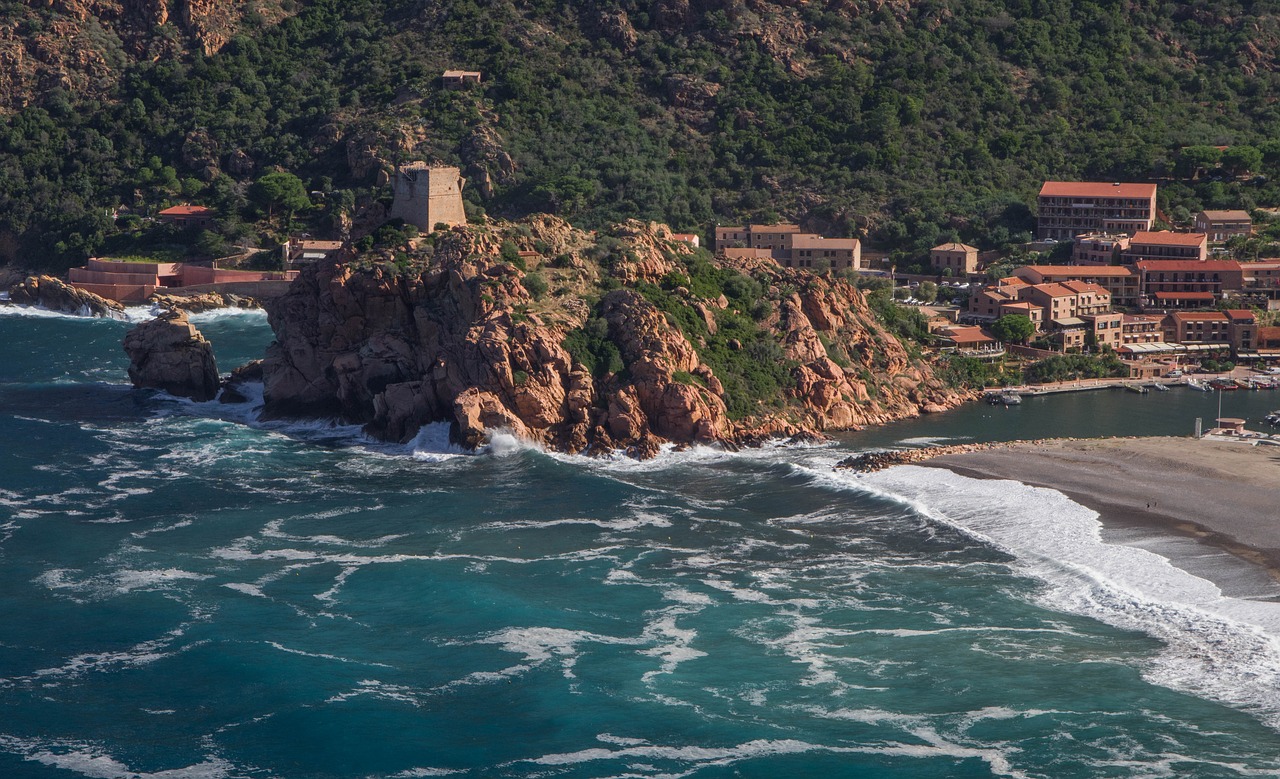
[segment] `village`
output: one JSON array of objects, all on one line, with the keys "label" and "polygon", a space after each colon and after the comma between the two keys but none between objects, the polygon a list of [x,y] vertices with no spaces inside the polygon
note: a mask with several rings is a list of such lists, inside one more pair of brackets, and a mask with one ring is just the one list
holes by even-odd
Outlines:
[{"label": "village", "polygon": [[1126,362],[1132,378],[1156,378],[1220,362],[1262,364],[1280,358],[1280,328],[1262,323],[1254,310],[1273,311],[1280,307],[1280,258],[1248,262],[1222,258],[1226,241],[1253,233],[1252,217],[1244,210],[1204,211],[1196,215],[1191,232],[1157,230],[1156,184],[1046,181],[1039,195],[1037,239],[1030,248],[1045,255],[1070,242],[1068,264],[1027,264],[1013,269],[1011,275],[991,277],[988,271],[1003,258],[986,256],[975,247],[953,241],[932,248],[928,261],[936,275],[894,273],[894,269],[864,266],[858,239],[832,239],[801,232],[797,225],[751,225],[716,228],[716,249],[728,256],[770,257],[787,267],[842,269],[887,276],[904,298],[924,284],[960,292],[961,305],[927,306],[929,327],[942,351],[986,361],[1000,360],[1011,354],[1035,360],[1057,354],[1112,351]]},{"label": "village", "polygon": [[[768,259],[788,268],[886,279],[901,306],[915,306],[926,315],[931,347],[942,353],[992,363],[1009,359],[1036,360],[1063,354],[1115,354],[1123,360],[1132,379],[1152,379],[1225,364],[1263,366],[1280,359],[1280,326],[1274,326],[1270,312],[1280,310],[1280,257],[1246,262],[1227,257],[1227,242],[1253,234],[1253,220],[1246,210],[1201,211],[1185,232],[1155,228],[1170,222],[1157,206],[1157,184],[1047,181],[1039,191],[1036,239],[1026,246],[1026,264],[1009,263],[1009,257],[952,240],[929,251],[927,273],[901,273],[880,255],[864,260],[861,240],[804,232],[798,224],[715,226],[710,249],[727,258]],[[68,282],[77,288],[123,303],[139,304],[158,294],[230,293],[261,298],[279,296],[305,265],[335,256],[351,243],[302,235],[282,240],[272,271],[222,267],[222,262],[142,262],[97,257],[69,271]],[[461,192],[466,183],[458,168],[416,162],[398,166],[388,177],[392,198],[386,216],[425,233],[468,223]],[[212,226],[219,215],[206,206],[183,204],[156,212],[154,220],[183,229]],[[670,238],[702,246],[700,235],[674,232]]]}]

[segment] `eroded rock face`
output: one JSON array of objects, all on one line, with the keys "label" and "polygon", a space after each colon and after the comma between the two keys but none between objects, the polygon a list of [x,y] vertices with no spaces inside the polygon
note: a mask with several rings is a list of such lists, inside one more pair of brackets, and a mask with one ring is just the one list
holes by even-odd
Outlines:
[{"label": "eroded rock face", "polygon": [[135,388],[153,388],[201,402],[213,399],[218,393],[219,377],[211,345],[188,320],[185,311],[169,311],[152,320],[138,325],[128,332],[122,345],[130,359],[129,376]]},{"label": "eroded rock face", "polygon": [[28,276],[22,281],[11,286],[8,291],[10,302],[17,305],[35,306],[54,311],[84,316],[122,319],[124,307],[118,303],[70,285],[57,278],[46,276]]},{"label": "eroded rock face", "polygon": [[[555,257],[560,298],[539,308],[522,283],[526,273],[501,259],[502,237],[482,228],[456,228],[437,237],[432,258],[401,272],[384,263],[358,269],[337,262],[307,268],[286,295],[267,305],[276,340],[263,363],[265,414],[270,417],[336,417],[365,425],[370,435],[407,443],[426,423],[449,422],[455,442],[474,449],[500,429],[565,452],[600,452],[621,449],[642,457],[654,454],[664,442],[726,445],[852,428],[955,405],[965,397],[946,388],[875,321],[862,295],[852,285],[759,261],[740,263],[733,269],[752,276],[765,290],[785,290],[760,326],[777,334],[792,380],[775,402],[761,404],[759,415],[730,420],[724,383],[700,356],[720,314],[746,316],[721,294],[702,300],[680,286],[671,291],[706,328],[705,333],[682,332],[677,320],[632,288],[613,289],[592,305],[563,290],[579,284],[584,294],[598,294],[602,272],[618,283],[657,283],[684,268],[679,258],[692,249],[670,239],[667,227],[631,221],[608,230],[607,240],[622,241],[622,250],[599,265],[581,259],[578,248],[592,242],[566,224],[539,216],[522,225],[527,241],[548,247],[542,260],[528,258],[530,269]],[[566,334],[588,324],[588,316],[620,356],[623,369],[614,374],[597,365],[595,375],[565,350]]]}]

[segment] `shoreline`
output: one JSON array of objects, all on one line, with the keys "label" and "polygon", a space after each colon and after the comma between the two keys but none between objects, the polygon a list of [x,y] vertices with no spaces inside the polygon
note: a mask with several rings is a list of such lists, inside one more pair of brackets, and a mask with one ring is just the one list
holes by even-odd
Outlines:
[{"label": "shoreline", "polygon": [[1098,513],[1104,531],[1138,530],[1150,537],[1190,539],[1262,569],[1280,585],[1280,449],[1254,447],[1236,443],[1169,437],[1146,438],[1066,439],[1001,444],[959,453],[944,452],[913,462],[917,465],[947,469],[966,477],[982,479],[1006,479],[1055,490]]}]

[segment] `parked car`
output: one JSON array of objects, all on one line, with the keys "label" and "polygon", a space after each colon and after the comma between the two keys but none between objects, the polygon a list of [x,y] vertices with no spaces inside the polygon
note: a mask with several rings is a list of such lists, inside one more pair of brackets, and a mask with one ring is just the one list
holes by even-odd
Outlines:
[{"label": "parked car", "polygon": [[1185,373],[1179,369],[1175,369],[1170,371],[1166,375],[1167,377],[1174,378],[1182,377]]}]

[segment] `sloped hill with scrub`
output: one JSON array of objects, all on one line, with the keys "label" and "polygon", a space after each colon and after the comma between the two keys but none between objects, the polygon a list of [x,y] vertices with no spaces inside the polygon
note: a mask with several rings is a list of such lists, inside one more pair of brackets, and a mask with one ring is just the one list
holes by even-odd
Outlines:
[{"label": "sloped hill with scrub", "polygon": [[[699,232],[717,221],[796,219],[829,234],[859,234],[888,248],[916,250],[953,237],[988,247],[1027,237],[1035,189],[1045,177],[1159,180],[1181,208],[1266,205],[1280,201],[1280,107],[1276,52],[1280,44],[1280,3],[1077,2],[1065,0],[840,0],[806,3],[760,0],[497,0],[255,0],[215,13],[212,3],[82,2],[0,4],[0,56],[12,64],[0,124],[0,257],[54,267],[147,239],[136,222],[113,222],[107,209],[123,204],[139,215],[180,200],[212,204],[223,218],[210,246],[269,238],[287,231],[248,190],[265,173],[282,170],[303,178],[312,201],[295,218],[313,230],[339,234],[376,228],[387,172],[398,162],[427,158],[463,167],[471,209],[510,218],[545,210],[589,227],[640,217]],[[1184,146],[1242,145],[1259,151],[1251,170],[1204,169],[1182,155]],[[439,76],[446,67],[482,70],[484,83],[470,90],[443,90]]]}]

